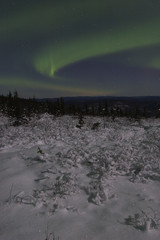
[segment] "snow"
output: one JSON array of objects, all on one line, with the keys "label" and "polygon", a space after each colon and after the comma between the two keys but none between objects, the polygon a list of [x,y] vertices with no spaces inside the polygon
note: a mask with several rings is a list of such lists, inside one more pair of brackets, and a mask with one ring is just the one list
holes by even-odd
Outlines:
[{"label": "snow", "polygon": [[[115,239],[131,240],[135,239],[144,240],[160,240],[160,146],[159,142],[160,130],[160,124],[159,119],[146,119],[138,121],[118,118],[113,121],[107,118],[89,117],[84,117],[84,124],[81,129],[77,128],[78,118],[69,116],[56,117],[45,114],[39,117],[32,118],[28,124],[14,127],[5,116],[0,116],[0,230],[0,239],[7,240],[26,240],[30,239],[39,240],[67,239],[74,240],[86,239],[99,240],[105,239],[110,240]],[[101,123],[98,129],[92,130],[92,125],[97,122]]]}]

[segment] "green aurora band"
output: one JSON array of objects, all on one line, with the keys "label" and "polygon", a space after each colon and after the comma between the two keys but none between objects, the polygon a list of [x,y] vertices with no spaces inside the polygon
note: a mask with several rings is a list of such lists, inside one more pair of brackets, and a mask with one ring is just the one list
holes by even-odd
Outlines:
[{"label": "green aurora band", "polygon": [[[70,21],[71,17],[66,15],[66,10],[64,16],[61,12],[61,18],[65,19],[65,26],[69,24],[71,25],[74,33],[75,26],[84,26],[84,20],[81,18],[77,19],[80,15],[80,11],[86,10],[87,16],[85,19],[87,23],[96,22],[99,18],[103,28],[88,29],[88,31],[72,34],[71,37],[64,36],[58,40],[58,42],[45,47],[34,56],[33,64],[38,72],[42,74],[54,77],[54,73],[65,66],[73,63],[79,61],[96,56],[113,53],[139,47],[154,45],[160,43],[160,32],[159,28],[160,18],[159,12],[152,13],[149,5],[145,5],[146,1],[139,1],[129,2],[124,0],[122,1],[100,1],[101,4],[97,5],[97,1],[88,1],[84,4],[79,5],[76,3],[75,7],[77,11],[74,17],[74,21]],[[149,66],[153,68],[160,68],[160,57],[156,56],[155,60],[153,55],[151,60],[150,58],[146,66]],[[146,13],[141,17],[142,12]],[[69,15],[72,15],[69,10]]]},{"label": "green aurora band", "polygon": [[114,92],[103,90],[97,90],[90,88],[84,88],[68,87],[60,85],[46,83],[44,82],[39,82],[32,79],[29,79],[21,77],[10,77],[12,78],[6,77],[0,77],[0,82],[2,86],[8,86],[13,88],[13,90],[15,86],[32,89],[40,89],[52,91],[52,90],[56,91],[63,92],[65,93],[66,91],[71,94],[72,94],[72,92],[76,93],[78,95],[84,96],[89,95],[87,96],[100,95],[111,94]]},{"label": "green aurora band", "polygon": [[[57,46],[53,45],[53,46],[46,47],[40,52],[35,56],[34,63],[35,68],[41,73],[49,76],[53,77],[55,72],[61,68],[69,64],[85,59],[95,56],[106,54],[113,53],[143,46],[147,46],[160,43],[159,23],[157,18],[150,23],[144,23],[136,27],[128,25],[128,28],[116,29],[118,30],[111,34],[107,32],[97,33],[90,34],[89,36],[83,36],[75,37],[75,39],[71,39],[59,42]],[[150,59],[151,63],[151,67],[156,67],[160,67],[160,57],[157,59],[156,57],[156,65],[154,66],[154,55],[152,60]],[[148,37],[148,30],[151,33]],[[159,58],[159,66],[158,66],[157,62]]]},{"label": "green aurora band", "polygon": [[[94,0],[78,1],[72,0],[68,1],[60,0],[55,2],[45,2],[41,1],[37,4],[17,10],[6,17],[5,15],[0,21],[0,27],[1,43],[6,42],[11,40],[16,41],[17,40],[34,39],[44,38],[32,54],[30,52],[30,62],[36,71],[44,75],[54,78],[57,71],[70,64],[97,56],[125,51],[147,46],[152,46],[160,44],[160,16],[159,12],[160,6],[160,0],[152,0],[154,8],[152,9],[151,1],[147,0],[137,0],[133,1],[123,0]],[[160,55],[157,54],[142,62],[138,58],[134,57],[129,64],[138,65],[145,65],[147,67],[160,69]],[[27,81],[30,86],[35,87],[31,80]],[[125,58],[123,63],[128,64]],[[56,89],[59,86],[51,85]],[[26,81],[22,81],[25,86]],[[60,90],[63,87],[59,85]],[[81,92],[85,89],[82,89],[78,92]],[[17,84],[21,84],[18,80]],[[69,87],[69,89],[76,90]],[[48,88],[52,87],[47,85]]]}]

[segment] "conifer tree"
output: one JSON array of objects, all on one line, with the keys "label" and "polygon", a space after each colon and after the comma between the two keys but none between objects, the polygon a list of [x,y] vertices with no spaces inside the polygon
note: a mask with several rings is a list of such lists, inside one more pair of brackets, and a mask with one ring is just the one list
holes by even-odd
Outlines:
[{"label": "conifer tree", "polygon": [[65,107],[64,100],[61,96],[60,101],[60,111],[61,115],[64,115],[65,113]]},{"label": "conifer tree", "polygon": [[92,103],[91,111],[91,115],[94,116],[95,114],[95,109],[93,104]]},{"label": "conifer tree", "polygon": [[98,109],[98,115],[99,117],[102,113],[102,107],[100,103],[99,102]]},{"label": "conifer tree", "polygon": [[135,113],[135,119],[140,119],[140,111],[138,107],[139,106],[136,106]]},{"label": "conifer tree", "polygon": [[108,104],[106,100],[105,105],[105,110],[104,114],[105,116],[109,116]]}]

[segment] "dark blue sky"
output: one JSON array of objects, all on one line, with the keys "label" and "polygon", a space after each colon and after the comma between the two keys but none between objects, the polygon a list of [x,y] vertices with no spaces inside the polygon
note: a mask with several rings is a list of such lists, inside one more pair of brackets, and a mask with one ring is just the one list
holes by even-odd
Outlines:
[{"label": "dark blue sky", "polygon": [[30,1],[17,0],[13,1],[10,0],[6,1],[1,1],[0,18],[0,94],[7,94],[9,90],[13,90],[17,89],[20,95],[26,97],[33,97],[87,96],[104,95],[126,96],[159,95],[160,83],[160,30],[159,26],[160,20],[160,0],[154,0],[129,1],[125,0],[90,0],[80,1],[70,0],[66,1],[62,0],[39,0]]}]

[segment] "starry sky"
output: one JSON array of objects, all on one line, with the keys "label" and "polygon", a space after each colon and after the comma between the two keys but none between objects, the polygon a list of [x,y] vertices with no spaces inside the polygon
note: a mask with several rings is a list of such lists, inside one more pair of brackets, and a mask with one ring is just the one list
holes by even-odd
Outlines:
[{"label": "starry sky", "polygon": [[10,89],[12,92],[16,89],[21,97],[34,97],[89,96],[104,96],[108,95],[117,96],[160,96],[160,0],[136,0],[132,1],[126,0],[0,0],[0,94],[6,95]]}]

